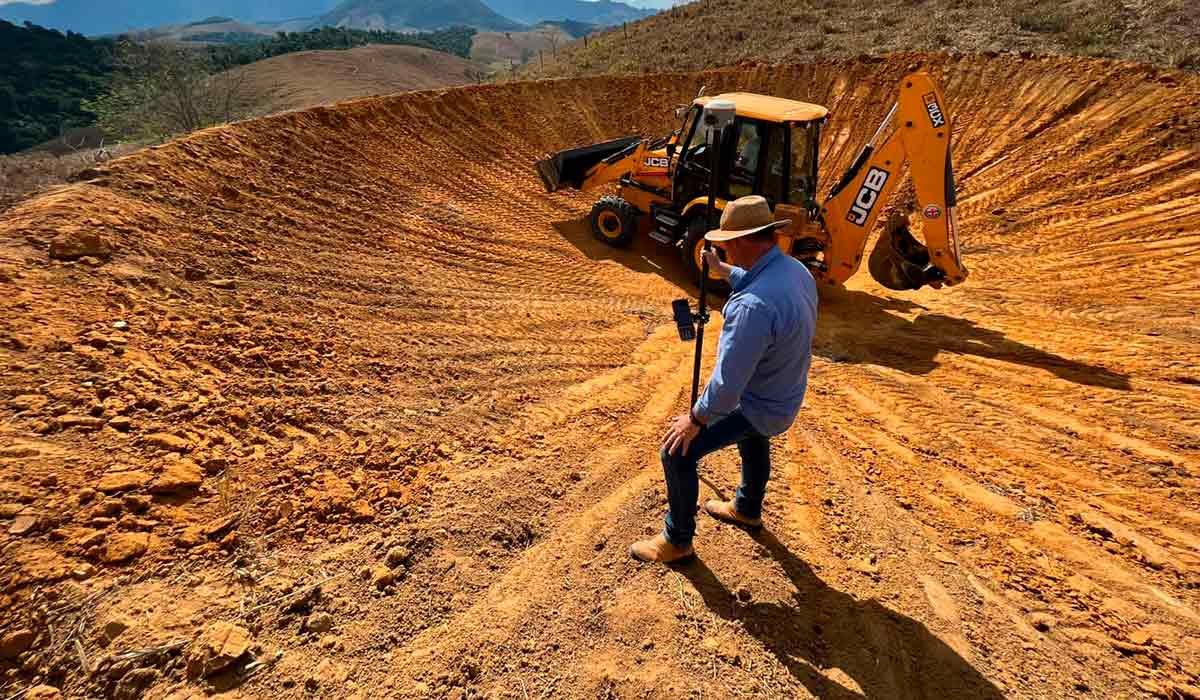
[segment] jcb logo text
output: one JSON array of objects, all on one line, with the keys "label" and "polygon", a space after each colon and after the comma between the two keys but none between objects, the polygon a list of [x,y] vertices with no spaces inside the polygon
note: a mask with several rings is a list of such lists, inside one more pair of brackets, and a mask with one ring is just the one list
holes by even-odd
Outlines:
[{"label": "jcb logo text", "polygon": [[647,157],[645,161],[645,166],[652,168],[667,168],[669,165],[669,161],[667,158],[651,157]]},{"label": "jcb logo text", "polygon": [[880,169],[872,167],[868,172],[846,218],[850,222],[859,226],[865,225],[873,208],[877,202],[880,194],[888,179],[889,173]]}]

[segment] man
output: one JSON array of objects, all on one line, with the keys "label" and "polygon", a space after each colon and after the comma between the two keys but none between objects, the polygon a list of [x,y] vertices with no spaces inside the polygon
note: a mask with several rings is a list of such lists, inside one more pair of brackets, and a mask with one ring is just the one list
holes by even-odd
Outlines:
[{"label": "man", "polygon": [[671,420],[661,451],[670,506],[661,535],[631,544],[630,552],[638,560],[668,563],[692,556],[699,487],[697,464],[705,455],[736,443],[742,459],[742,481],[733,501],[708,500],[704,510],[714,518],[752,530],[762,526],[761,509],[770,472],[770,437],[782,433],[794,422],[805,394],[817,308],[816,283],[803,263],[785,254],[776,246],[775,231],[790,221],[774,221],[767,201],[762,196],[747,196],[728,204],[721,217],[721,229],[707,233],[705,238],[723,248],[730,264],[721,261],[713,250],[706,253],[710,268],[730,282],[733,292],[723,310],[724,320],[715,367],[706,388],[690,411]]},{"label": "man", "polygon": [[761,145],[758,126],[751,123],[744,123],[741,128],[741,132],[737,149],[738,156],[735,160],[733,171],[730,176],[729,190],[732,195],[736,197],[752,193],[754,180],[757,176],[758,162]]},{"label": "man", "polygon": [[746,124],[743,129],[738,149],[738,157],[735,162],[737,166],[752,174],[757,172],[757,163],[761,145],[759,136],[758,127],[752,124]]}]

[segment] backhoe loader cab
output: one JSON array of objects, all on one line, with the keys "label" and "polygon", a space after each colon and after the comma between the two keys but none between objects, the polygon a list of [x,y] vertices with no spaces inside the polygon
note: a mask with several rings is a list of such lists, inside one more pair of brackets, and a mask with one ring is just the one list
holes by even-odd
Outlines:
[{"label": "backhoe loader cab", "polygon": [[[562,151],[535,163],[548,193],[567,187],[586,191],[616,182],[616,194],[603,196],[594,206],[589,219],[594,236],[611,246],[626,246],[642,231],[660,243],[679,247],[685,265],[698,282],[701,272],[701,252],[708,221],[708,198],[712,166],[719,166],[714,205],[718,211],[737,197],[758,193],[768,199],[776,218],[793,222],[777,234],[780,248],[805,262],[819,281],[841,285],[860,267],[868,235],[900,179],[900,167],[910,161],[926,246],[911,236],[906,216],[891,216],[870,259],[869,270],[880,283],[895,290],[960,283],[968,274],[959,257],[953,174],[950,159],[950,116],[939,88],[926,73],[913,73],[903,80],[899,99],[872,138],[823,202],[818,200],[818,169],[820,130],[828,119],[827,108],[805,102],[741,92],[698,98],[677,112],[681,127],[658,140],[628,137]],[[705,107],[716,100],[734,105],[734,122],[723,131],[720,153],[711,154],[704,124]]]},{"label": "backhoe loader cab", "polygon": [[695,199],[707,196],[711,163],[701,119],[705,105],[714,100],[727,101],[735,106],[736,116],[720,155],[721,172],[725,175],[715,196],[725,201],[752,194],[762,195],[774,206],[781,203],[815,207],[817,160],[820,126],[826,118],[826,108],[801,102],[747,93],[733,93],[697,99],[686,113],[677,137],[666,145],[668,160],[673,167],[672,201],[693,204]]}]

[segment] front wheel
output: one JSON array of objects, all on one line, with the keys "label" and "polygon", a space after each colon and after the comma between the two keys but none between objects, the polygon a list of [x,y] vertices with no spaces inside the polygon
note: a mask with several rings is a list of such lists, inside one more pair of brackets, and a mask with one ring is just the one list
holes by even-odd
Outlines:
[{"label": "front wheel", "polygon": [[[705,242],[704,235],[708,231],[707,218],[704,214],[693,216],[689,223],[688,230],[681,253],[684,265],[693,283],[699,286],[702,273],[702,254]],[[707,291],[723,294],[728,294],[731,290],[727,281],[717,275],[714,271],[710,270],[706,287]],[[718,250],[718,254],[723,261],[726,257],[723,251]]]},{"label": "front wheel", "polygon": [[611,246],[620,248],[627,247],[632,241],[637,228],[638,211],[622,197],[609,195],[603,197],[593,206],[590,217],[591,227],[594,237]]}]

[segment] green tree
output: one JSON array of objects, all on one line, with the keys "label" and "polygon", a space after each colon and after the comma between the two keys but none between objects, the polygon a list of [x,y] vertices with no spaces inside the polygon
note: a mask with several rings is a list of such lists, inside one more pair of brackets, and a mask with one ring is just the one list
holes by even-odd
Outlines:
[{"label": "green tree", "polygon": [[112,50],[115,44],[110,40],[91,40],[71,32],[65,34],[27,23],[22,27],[0,20],[0,153],[9,153],[29,148],[54,139],[62,132],[74,127],[86,126],[92,119],[80,107],[80,100],[95,97],[106,89],[112,66]]},{"label": "green tree", "polygon": [[95,99],[85,101],[82,107],[96,116],[96,122],[105,133],[118,138],[139,140],[164,138],[236,119],[246,108],[242,72],[213,73],[209,58],[201,53],[160,42],[138,43],[122,40],[117,49],[117,69],[110,90]]}]

